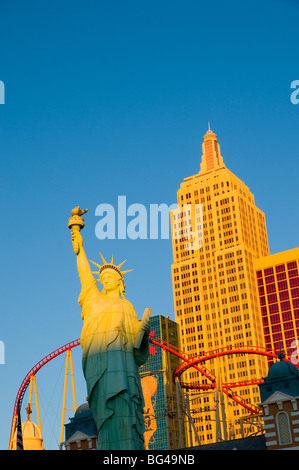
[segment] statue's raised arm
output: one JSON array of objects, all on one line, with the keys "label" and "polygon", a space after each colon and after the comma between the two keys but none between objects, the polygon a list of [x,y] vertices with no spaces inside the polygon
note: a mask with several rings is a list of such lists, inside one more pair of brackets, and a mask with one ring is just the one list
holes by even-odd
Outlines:
[{"label": "statue's raised arm", "polygon": [[83,240],[82,236],[80,232],[85,226],[83,217],[81,216],[89,210],[81,210],[79,206],[78,206],[71,211],[72,217],[69,219],[68,226],[71,230],[72,238],[73,250],[77,257],[77,265],[78,271],[82,286],[92,278],[92,274],[89,263],[84,250],[83,245]]}]

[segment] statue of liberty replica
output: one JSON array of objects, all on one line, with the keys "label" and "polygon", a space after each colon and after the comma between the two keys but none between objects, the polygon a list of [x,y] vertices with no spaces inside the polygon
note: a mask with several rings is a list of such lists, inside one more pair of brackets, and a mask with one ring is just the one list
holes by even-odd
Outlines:
[{"label": "statue of liberty replica", "polygon": [[[99,270],[92,272],[83,247],[83,240],[80,231],[84,226],[82,215],[86,212],[77,207],[73,211],[68,225],[71,230],[72,236],[73,250],[77,257],[77,266],[81,284],[81,292],[78,300],[82,310],[83,327],[81,334],[81,345],[83,350],[82,361],[83,373],[86,381],[89,406],[93,415],[98,431],[98,450],[144,450],[143,434],[145,430],[143,414],[144,402],[139,372],[139,367],[145,363],[149,353],[150,309],[145,310],[142,320],[139,321],[132,305],[124,296],[125,287],[124,282],[124,274],[128,272],[120,269],[124,263],[115,266],[113,255],[111,262],[106,262],[102,256],[103,265],[92,262]],[[98,287],[97,282],[101,283],[103,287],[101,292]],[[93,274],[97,274],[100,278],[96,279]]]}]

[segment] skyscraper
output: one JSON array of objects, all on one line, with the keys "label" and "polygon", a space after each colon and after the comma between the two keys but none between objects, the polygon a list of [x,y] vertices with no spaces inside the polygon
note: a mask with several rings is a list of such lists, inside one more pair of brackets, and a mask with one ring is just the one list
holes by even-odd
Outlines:
[{"label": "skyscraper", "polygon": [[[204,137],[202,159],[199,173],[184,179],[177,193],[178,204],[180,208],[172,213],[173,257],[172,272],[175,318],[180,327],[182,349],[191,355],[196,356],[208,351],[232,345],[264,346],[264,340],[255,275],[254,259],[269,255],[268,241],[264,214],[255,204],[254,196],[246,185],[224,165],[216,135],[209,129]],[[212,361],[206,365],[215,374],[221,369],[221,382],[233,382],[263,377],[267,371],[267,361],[260,356],[245,356],[239,357],[231,355],[220,358],[220,365]],[[191,412],[202,444],[216,441],[216,404],[214,391],[208,394],[205,392],[190,401]],[[242,436],[237,420],[248,412],[235,402],[229,403],[225,397],[225,421],[235,438]],[[240,393],[246,401],[255,404],[259,401],[259,390],[257,386],[240,388]],[[186,372],[183,380],[190,383],[199,382],[205,383],[206,379],[196,370],[190,369]],[[190,242],[190,229],[194,237]]]},{"label": "skyscraper", "polygon": [[265,341],[266,349],[279,351],[281,350],[290,358],[293,354],[298,361],[297,350],[299,334],[299,248],[293,249],[278,253],[255,260],[255,264],[259,294],[261,312],[264,330]]}]

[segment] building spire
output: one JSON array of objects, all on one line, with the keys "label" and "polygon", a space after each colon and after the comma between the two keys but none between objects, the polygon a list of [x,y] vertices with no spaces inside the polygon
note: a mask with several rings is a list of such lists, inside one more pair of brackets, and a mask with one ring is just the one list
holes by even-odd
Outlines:
[{"label": "building spire", "polygon": [[204,137],[204,141],[202,145],[203,152],[200,169],[201,168],[200,172],[206,172],[214,170],[220,167],[224,167],[223,160],[220,151],[220,147],[217,141],[217,136],[210,128],[210,122],[208,122],[208,130]]},{"label": "building spire", "polygon": [[31,404],[29,403],[26,409],[27,415],[27,420],[30,421],[31,421],[31,415],[32,411]]}]

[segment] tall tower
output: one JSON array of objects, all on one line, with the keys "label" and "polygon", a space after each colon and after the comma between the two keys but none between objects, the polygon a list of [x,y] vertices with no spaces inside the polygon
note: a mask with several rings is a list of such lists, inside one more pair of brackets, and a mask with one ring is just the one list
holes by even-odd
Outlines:
[{"label": "tall tower", "polygon": [[[253,195],[247,186],[224,165],[216,135],[209,129],[204,137],[202,159],[199,173],[184,179],[177,193],[179,209],[171,214],[172,224],[173,254],[172,275],[175,313],[175,319],[180,327],[182,349],[193,356],[200,355],[212,350],[233,345],[264,346],[264,340],[255,275],[254,259],[269,254],[265,217],[262,211],[256,207]],[[221,370],[221,382],[239,382],[265,376],[267,369],[267,361],[261,356],[244,356],[240,357],[229,355],[219,358],[220,363],[211,361],[205,364],[216,376]],[[196,428],[202,444],[208,444],[217,440],[216,411],[217,406],[215,392],[203,393],[191,400],[190,405]],[[230,436],[236,438],[241,437],[241,426],[237,422],[249,412],[241,406],[225,398],[223,420]],[[259,401],[259,390],[257,386],[240,388],[238,392],[246,401],[256,405]],[[199,382],[206,383],[207,379],[194,369],[188,369],[182,380],[189,383]],[[196,244],[187,240],[190,234],[190,227],[197,236]]]}]

